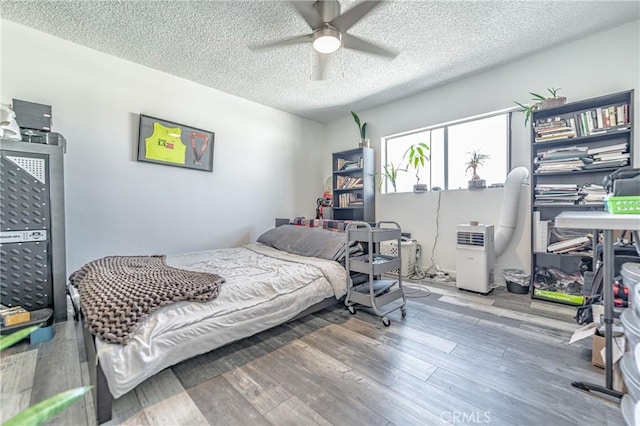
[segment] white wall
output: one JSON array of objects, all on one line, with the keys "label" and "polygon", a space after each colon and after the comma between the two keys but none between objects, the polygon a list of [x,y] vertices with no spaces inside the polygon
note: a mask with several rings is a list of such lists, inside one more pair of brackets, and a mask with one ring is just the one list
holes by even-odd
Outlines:
[{"label": "white wall", "polygon": [[[320,165],[306,159],[318,158],[323,137],[322,125],[59,39],[8,21],[2,21],[0,102],[9,103],[14,98],[52,105],[54,118],[53,130],[62,133],[68,141],[68,152],[65,157],[65,176],[68,274],[89,260],[104,255],[162,254],[241,245],[253,241],[265,230],[273,226],[274,217],[313,216],[316,199],[322,191],[324,177]],[[142,113],[215,132],[214,173],[136,162],[138,117]]]},{"label": "white wall", "polygon": [[[544,91],[551,86],[563,88],[560,93],[572,101],[635,88],[635,122],[639,123],[640,71],[640,20],[592,36],[556,47],[523,59],[434,89],[426,92],[365,111],[358,111],[361,119],[368,123],[368,131],[376,152],[378,171],[380,160],[380,137],[511,107],[514,100],[527,103],[530,91]],[[438,242],[434,255],[434,262],[447,271],[455,271],[455,225],[473,220],[483,223],[498,223],[503,189],[488,189],[481,191],[456,190],[442,193],[438,230],[435,225],[438,193],[376,195],[376,220],[395,220],[421,243],[423,249],[422,264],[430,267],[434,240],[439,230]],[[510,267],[530,270],[530,194],[528,186],[522,192],[517,227],[514,238],[504,255],[498,259],[498,270]],[[324,156],[324,172],[327,176],[331,171],[330,152],[357,147],[358,137],[357,128],[350,116],[326,125],[327,144]],[[518,113],[512,126],[513,136],[512,166],[529,166],[530,134],[524,126],[524,116]],[[640,151],[637,130],[634,138],[635,164],[640,164]]]}]

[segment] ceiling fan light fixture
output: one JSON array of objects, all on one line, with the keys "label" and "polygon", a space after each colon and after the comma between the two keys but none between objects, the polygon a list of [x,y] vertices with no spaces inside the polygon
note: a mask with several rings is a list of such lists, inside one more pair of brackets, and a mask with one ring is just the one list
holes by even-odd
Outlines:
[{"label": "ceiling fan light fixture", "polygon": [[314,31],[313,36],[313,47],[316,51],[320,53],[329,54],[333,53],[338,50],[341,46],[341,33],[337,30],[333,28],[327,27],[329,28],[321,28]]}]

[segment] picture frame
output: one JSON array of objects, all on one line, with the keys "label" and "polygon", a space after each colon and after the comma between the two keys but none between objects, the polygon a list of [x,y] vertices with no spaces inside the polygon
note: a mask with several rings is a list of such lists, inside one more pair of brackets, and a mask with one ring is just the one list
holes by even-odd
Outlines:
[{"label": "picture frame", "polygon": [[146,115],[140,113],[137,161],[173,166],[211,172],[213,172],[214,132],[209,131]]}]

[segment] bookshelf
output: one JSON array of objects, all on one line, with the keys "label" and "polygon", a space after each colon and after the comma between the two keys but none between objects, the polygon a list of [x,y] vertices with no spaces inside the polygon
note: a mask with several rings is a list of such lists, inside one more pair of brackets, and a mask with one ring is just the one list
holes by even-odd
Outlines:
[{"label": "bookshelf", "polygon": [[[562,286],[551,280],[535,280],[536,272],[540,272],[540,278],[550,277],[557,269],[568,275],[579,276],[579,268],[596,267],[593,246],[594,233],[598,237],[598,230],[571,230],[555,229],[553,225],[556,216],[566,210],[575,211],[604,210],[602,182],[606,176],[621,167],[632,164],[634,144],[633,101],[633,90],[631,90],[565,104],[557,107],[533,111],[531,123],[531,158],[532,254],[533,298],[574,305],[583,305],[583,286],[567,280]],[[570,243],[554,245],[564,247],[558,252],[549,251],[549,246],[559,241],[572,239],[576,242],[574,249]],[[579,238],[590,235],[590,244],[579,243]]]},{"label": "bookshelf", "polygon": [[333,218],[337,220],[353,220],[369,222],[375,222],[374,155],[374,149],[364,147],[332,153],[332,178],[333,200]]}]

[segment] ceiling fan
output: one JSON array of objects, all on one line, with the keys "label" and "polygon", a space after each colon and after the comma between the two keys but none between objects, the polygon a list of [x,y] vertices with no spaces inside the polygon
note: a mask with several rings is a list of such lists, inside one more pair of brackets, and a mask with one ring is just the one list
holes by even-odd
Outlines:
[{"label": "ceiling fan", "polygon": [[336,0],[319,0],[314,2],[308,1],[290,1],[293,7],[312,29],[311,33],[250,46],[250,49],[255,51],[294,44],[311,43],[316,54],[316,65],[313,78],[317,80],[324,79],[329,55],[337,51],[342,47],[391,58],[396,57],[397,53],[391,51],[347,33],[349,29],[381,3],[383,1],[364,1],[340,15],[340,3]]}]

